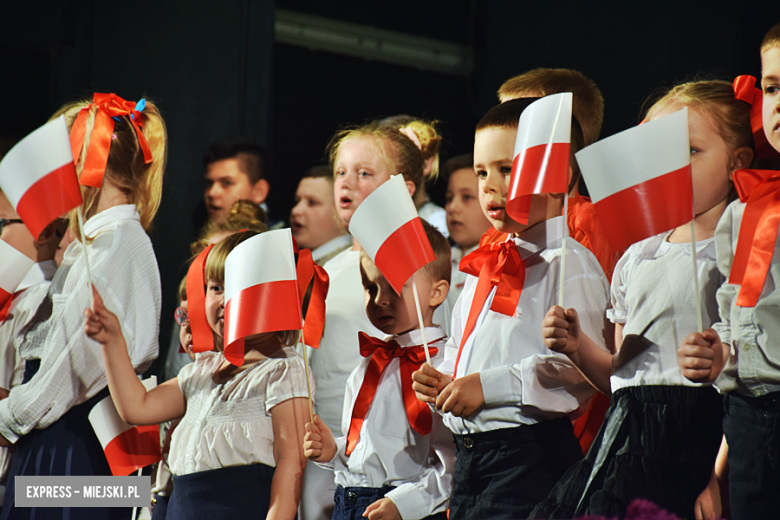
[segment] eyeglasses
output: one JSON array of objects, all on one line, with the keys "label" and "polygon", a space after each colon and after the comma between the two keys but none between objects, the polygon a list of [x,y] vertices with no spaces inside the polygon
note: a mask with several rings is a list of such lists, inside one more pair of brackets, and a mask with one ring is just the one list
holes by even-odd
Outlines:
[{"label": "eyeglasses", "polygon": [[0,234],[2,234],[2,231],[4,227],[10,224],[19,223],[23,223],[23,220],[19,219],[6,219],[0,218]]},{"label": "eyeglasses", "polygon": [[187,325],[189,322],[188,312],[186,308],[182,307],[178,307],[175,311],[174,317],[177,324],[183,327]]}]

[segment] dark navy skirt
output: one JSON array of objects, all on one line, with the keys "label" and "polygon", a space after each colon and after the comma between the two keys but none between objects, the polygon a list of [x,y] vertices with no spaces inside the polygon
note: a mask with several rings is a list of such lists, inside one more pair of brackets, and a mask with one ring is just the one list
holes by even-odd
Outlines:
[{"label": "dark navy skirt", "polygon": [[270,503],[271,485],[274,472],[274,468],[261,464],[235,466],[200,472],[179,476],[173,475],[173,492],[168,502],[165,520],[190,520],[200,518],[212,520],[232,519],[247,520],[254,519],[265,520]]},{"label": "dark navy skirt", "polygon": [[713,388],[657,385],[623,388],[614,393],[603,424],[586,457],[566,473],[545,500],[535,508],[530,518],[555,520],[579,517],[587,514],[623,518],[630,503],[635,499],[647,499],[682,518],[694,518],[695,500],[708,483],[722,439],[723,399]]},{"label": "dark navy skirt", "polygon": [[[111,472],[102,448],[88,419],[88,414],[99,401],[110,395],[107,387],[96,395],[87,401],[72,408],[57,421],[46,429],[34,430],[19,440],[10,467],[4,503],[0,520],[107,520],[130,519],[133,508],[15,508],[15,476],[101,475],[110,476]],[[37,369],[36,363],[27,362],[24,383],[28,382]]]}]

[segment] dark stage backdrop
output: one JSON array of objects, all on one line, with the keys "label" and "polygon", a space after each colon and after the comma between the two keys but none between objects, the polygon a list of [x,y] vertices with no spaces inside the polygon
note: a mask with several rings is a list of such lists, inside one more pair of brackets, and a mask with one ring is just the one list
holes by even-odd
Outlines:
[{"label": "dark stage backdrop", "polygon": [[[233,0],[224,2],[164,0],[119,3],[90,0],[45,0],[1,8],[0,19],[0,152],[37,127],[63,102],[99,91],[113,91],[129,100],[146,96],[158,102],[168,125],[170,144],[163,203],[151,234],[163,279],[162,348],[168,346],[177,286],[188,255],[188,245],[202,219],[202,153],[212,141],[237,135],[252,136],[268,148],[273,167],[270,213],[286,219],[299,177],[306,168],[324,159],[324,146],[340,125],[401,113],[439,119],[445,137],[442,158],[471,151],[474,123],[496,102],[495,92],[506,78],[536,67],[572,67],[583,72],[599,83],[607,103],[602,138],[638,123],[642,101],[656,89],[698,75],[730,79],[739,74],[760,75],[758,46],[765,32],[780,19],[776,0],[747,2],[549,2],[453,0],[338,1],[292,0]],[[469,75],[450,75],[274,43],[274,12],[277,8],[457,43],[473,50],[475,66]],[[434,200],[442,204],[444,187],[441,182],[431,190]]]}]

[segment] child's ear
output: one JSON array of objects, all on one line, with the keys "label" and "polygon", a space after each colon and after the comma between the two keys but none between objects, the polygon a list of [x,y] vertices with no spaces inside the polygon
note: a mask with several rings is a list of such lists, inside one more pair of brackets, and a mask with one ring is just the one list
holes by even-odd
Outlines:
[{"label": "child's ear", "polygon": [[264,202],[267,198],[270,190],[270,185],[266,179],[260,179],[253,185],[252,196],[252,201],[256,204],[260,204]]},{"label": "child's ear", "polygon": [[412,181],[406,180],[405,183],[407,187],[411,197],[414,197],[414,195],[416,191],[416,187],[414,183]]},{"label": "child's ear", "polygon": [[741,169],[749,168],[753,161],[754,153],[752,149],[748,147],[739,147],[732,153],[729,168],[729,177],[733,182],[733,175],[734,171]]},{"label": "child's ear", "polygon": [[443,303],[446,298],[449,291],[449,283],[445,280],[440,280],[433,284],[431,290],[431,297],[429,302],[429,306],[433,308],[437,307]]}]

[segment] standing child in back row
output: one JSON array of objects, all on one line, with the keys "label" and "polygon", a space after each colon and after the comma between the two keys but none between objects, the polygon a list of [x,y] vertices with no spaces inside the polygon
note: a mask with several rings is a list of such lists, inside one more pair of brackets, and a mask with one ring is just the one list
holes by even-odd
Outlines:
[{"label": "standing child in back row", "polygon": [[[560,476],[583,456],[569,420],[583,408],[595,391],[566,357],[546,349],[539,326],[547,308],[558,300],[562,255],[563,195],[532,195],[529,222],[525,225],[512,220],[505,211],[519,116],[534,98],[509,101],[490,110],[477,126],[474,151],[474,167],[479,180],[479,196],[483,211],[498,232],[511,234],[507,242],[484,245],[463,260],[462,265],[470,274],[452,317],[452,337],[448,340],[444,362],[436,369],[426,364],[413,375],[419,399],[435,404],[444,414],[444,422],[455,435],[457,455],[450,509],[450,519],[524,519],[535,505],[544,498]],[[583,308],[583,328],[595,337],[602,339],[609,284],[593,254],[571,239],[567,244],[564,299]],[[582,136],[577,124],[572,124],[572,151],[582,146]],[[481,271],[487,284],[477,282]]]},{"label": "standing child in back row", "polygon": [[[780,298],[780,256],[777,252],[777,192],[779,171],[758,170],[737,172],[734,179],[741,198],[728,206],[715,231],[718,267],[727,280],[718,291],[720,322],[703,332],[689,335],[680,347],[679,356],[684,375],[693,381],[712,382],[725,397],[725,416],[723,428],[727,445],[729,496],[732,518],[736,520],[777,518],[780,507],[780,430],[777,426],[780,421]],[[780,153],[780,24],[776,24],[766,35],[761,47],[764,136],[773,149]],[[761,201],[771,201],[765,207]]]},{"label": "standing child in back row", "polygon": [[438,362],[443,358],[446,336],[441,328],[433,324],[433,311],[446,299],[450,275],[450,248],[444,236],[424,220],[423,226],[437,258],[412,276],[419,289],[424,324],[419,324],[411,279],[407,281],[400,295],[396,293],[365,252],[361,251],[361,275],[365,293],[365,311],[370,321],[386,334],[384,340],[360,334],[361,355],[365,358],[352,373],[347,383],[341,431],[344,435],[336,440],[326,425],[317,416],[315,424],[308,423],[303,449],[311,460],[327,464],[335,470],[336,492],[333,520],[358,520],[362,515],[370,519],[395,519],[412,520],[426,518],[445,519],[451,489],[454,448],[451,435],[438,416],[415,398],[410,375],[425,359],[420,328],[424,327],[432,359]]}]

